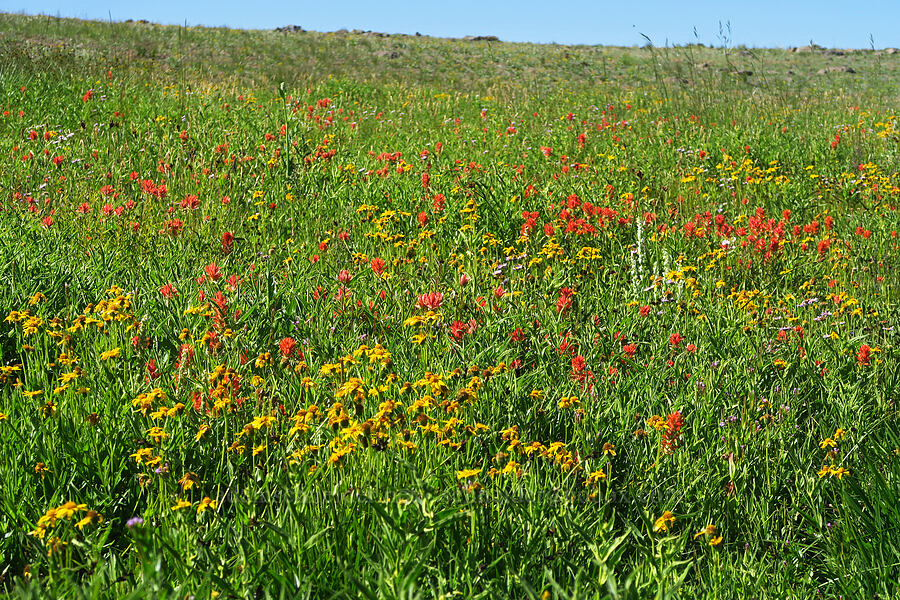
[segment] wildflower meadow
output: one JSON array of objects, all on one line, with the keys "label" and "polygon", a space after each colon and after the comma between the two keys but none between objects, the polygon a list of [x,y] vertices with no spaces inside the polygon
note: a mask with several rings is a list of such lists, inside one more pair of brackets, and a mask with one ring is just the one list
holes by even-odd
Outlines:
[{"label": "wildflower meadow", "polygon": [[900,322],[900,123],[897,112],[900,54],[871,50],[836,54],[722,47],[638,48],[571,47],[344,33],[242,31],[0,15],[0,590],[9,597],[298,598],[889,598],[900,592],[900,366],[897,347]]}]

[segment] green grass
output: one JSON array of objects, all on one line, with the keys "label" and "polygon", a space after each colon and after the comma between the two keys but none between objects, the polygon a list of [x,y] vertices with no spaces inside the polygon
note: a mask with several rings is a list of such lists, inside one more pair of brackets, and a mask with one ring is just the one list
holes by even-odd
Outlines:
[{"label": "green grass", "polygon": [[[900,501],[898,204],[897,55],[861,51],[842,56],[760,49],[572,47],[318,33],[288,34],[0,15],[0,309],[0,488],[0,589],[12,597],[722,598],[896,597],[900,562],[895,532]],[[841,63],[857,72],[816,74]]]}]

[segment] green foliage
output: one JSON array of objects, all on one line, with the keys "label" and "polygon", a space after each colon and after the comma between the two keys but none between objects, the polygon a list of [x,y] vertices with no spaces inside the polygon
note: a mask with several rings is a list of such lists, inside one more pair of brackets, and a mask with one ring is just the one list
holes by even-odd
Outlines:
[{"label": "green foliage", "polygon": [[[898,458],[898,279],[897,55],[736,49],[564,47],[354,34],[256,32],[0,15],[0,412],[0,588],[12,597],[497,598],[893,597],[900,572]],[[857,73],[816,72],[840,62]]]}]

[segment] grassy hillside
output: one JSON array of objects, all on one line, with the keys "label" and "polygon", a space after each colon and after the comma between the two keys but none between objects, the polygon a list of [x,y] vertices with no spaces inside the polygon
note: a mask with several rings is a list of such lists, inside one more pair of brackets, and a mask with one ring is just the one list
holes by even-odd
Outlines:
[{"label": "grassy hillside", "polygon": [[[523,94],[541,95],[549,91],[578,93],[588,87],[611,85],[618,87],[657,86],[678,97],[683,91],[711,88],[771,94],[808,94],[829,87],[894,95],[900,70],[900,54],[888,54],[883,50],[828,49],[815,47],[796,49],[750,49],[743,47],[654,47],[651,40],[642,48],[548,45],[458,40],[373,32],[283,32],[155,25],[151,23],[105,23],[51,17],[0,14],[0,34],[7,67],[24,74],[47,71],[69,75],[85,75],[111,68],[140,77],[150,73],[188,83],[211,81],[250,86],[257,90],[274,89],[282,81],[308,86],[328,78],[346,78],[360,83],[393,84],[521,98]],[[852,78],[839,71],[817,76],[819,70],[846,67],[857,72]]]},{"label": "grassy hillside", "polygon": [[12,597],[721,598],[896,597],[900,568],[894,525],[900,520],[898,177],[898,54],[882,51],[570,47],[346,33],[247,31],[0,15],[0,408],[0,589]]}]

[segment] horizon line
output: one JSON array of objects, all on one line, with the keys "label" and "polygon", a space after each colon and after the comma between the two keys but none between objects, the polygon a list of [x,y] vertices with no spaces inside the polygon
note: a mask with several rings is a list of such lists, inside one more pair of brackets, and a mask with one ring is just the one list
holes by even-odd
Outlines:
[{"label": "horizon line", "polygon": [[466,38],[475,37],[492,37],[497,39],[489,41],[481,40],[490,43],[525,44],[543,46],[575,46],[621,48],[673,48],[690,47],[769,50],[791,51],[800,48],[807,48],[827,50],[849,50],[861,52],[876,52],[895,48],[891,46],[877,48],[872,45],[864,47],[848,46],[822,46],[811,40],[805,45],[762,46],[744,43],[736,43],[728,45],[714,45],[699,41],[677,43],[666,40],[663,45],[655,44],[651,38],[643,35],[649,43],[628,45],[578,42],[550,42],[519,40],[507,40],[491,34],[472,34],[465,36],[456,36],[434,35],[417,31],[413,33],[376,31],[358,28],[343,28],[327,31],[307,29],[300,25],[289,24],[273,27],[238,27],[227,24],[213,25],[199,23],[191,24],[186,20],[182,23],[153,21],[146,19],[111,19],[95,18],[86,18],[41,12],[31,13],[22,10],[17,12],[0,11],[0,15],[31,17],[40,17],[103,24],[118,24],[122,25],[134,23],[170,27],[213,29],[224,29],[236,31],[261,32],[278,32],[282,28],[298,27],[296,31],[284,33],[301,33],[354,35],[375,34],[386,37],[394,36],[431,38],[452,41],[473,41]]}]

